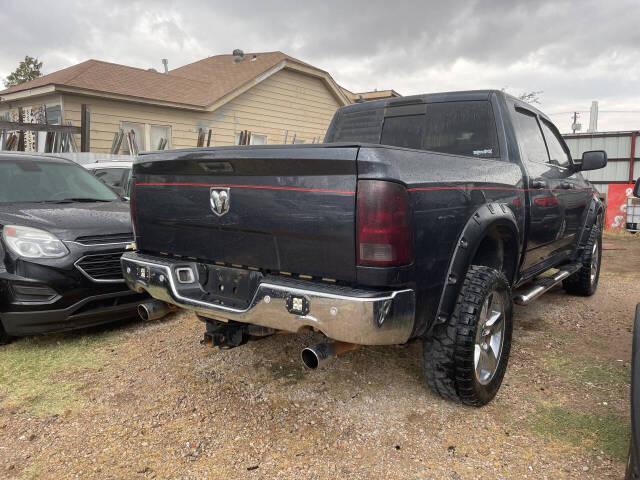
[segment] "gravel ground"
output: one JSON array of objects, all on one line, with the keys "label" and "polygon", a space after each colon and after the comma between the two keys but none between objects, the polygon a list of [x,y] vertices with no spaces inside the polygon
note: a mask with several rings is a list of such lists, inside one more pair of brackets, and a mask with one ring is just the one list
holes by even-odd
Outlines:
[{"label": "gravel ground", "polygon": [[[95,345],[95,364],[76,370],[58,370],[47,382],[65,382],[76,403],[54,405],[49,411],[34,413],[30,398],[8,401],[11,392],[0,390],[0,478],[160,479],[243,478],[468,479],[482,478],[581,479],[622,478],[628,438],[629,367],[633,310],[640,297],[640,242],[636,238],[618,237],[611,240],[621,249],[604,251],[602,282],[594,298],[569,297],[559,288],[528,307],[515,309],[514,345],[503,388],[491,404],[478,410],[446,402],[428,391],[422,378],[420,342],[398,347],[363,347],[311,372],[303,368],[298,360],[302,347],[323,340],[319,334],[278,335],[231,350],[208,349],[198,344],[204,327],[192,314],[178,313],[156,323],[134,323],[53,337],[47,348],[59,348],[83,335],[116,339]],[[18,377],[26,374],[16,367]]]}]

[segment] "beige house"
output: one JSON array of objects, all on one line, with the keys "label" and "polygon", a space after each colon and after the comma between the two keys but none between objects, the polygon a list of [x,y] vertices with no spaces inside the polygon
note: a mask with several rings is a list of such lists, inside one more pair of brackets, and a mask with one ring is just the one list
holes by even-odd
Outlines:
[{"label": "beige house", "polygon": [[376,90],[372,91],[355,93],[341,87],[343,92],[349,99],[351,103],[363,102],[368,101],[399,97],[401,96],[399,93],[392,89],[382,90]]},{"label": "beige house", "polygon": [[[166,139],[170,148],[195,147],[199,131],[211,132],[211,146],[236,145],[240,131],[250,130],[252,144],[281,144],[287,134],[287,143],[309,143],[322,140],[335,110],[352,102],[347,92],[337,85],[328,73],[280,52],[269,52],[239,55],[217,55],[163,73],[94,60],[90,60],[5,90],[0,92],[0,118],[11,119],[10,112],[45,104],[48,123],[81,125],[81,104],[88,104],[90,112],[90,146],[92,152],[109,153],[116,132],[133,130],[140,150],[156,149],[162,139]],[[128,152],[124,141],[120,153]]]}]

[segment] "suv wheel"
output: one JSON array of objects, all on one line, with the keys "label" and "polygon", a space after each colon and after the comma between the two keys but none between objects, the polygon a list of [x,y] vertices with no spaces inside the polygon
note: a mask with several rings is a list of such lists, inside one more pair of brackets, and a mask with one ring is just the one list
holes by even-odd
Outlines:
[{"label": "suv wheel", "polygon": [[13,339],[13,337],[9,336],[4,329],[4,328],[1,321],[0,322],[0,345],[4,345],[10,343]]},{"label": "suv wheel", "polygon": [[584,296],[590,296],[594,294],[597,288],[600,271],[602,243],[602,230],[596,225],[594,225],[580,259],[581,267],[578,271],[563,281],[563,288],[570,294]]},{"label": "suv wheel", "polygon": [[447,322],[435,326],[432,334],[423,343],[424,370],[429,387],[436,393],[447,399],[474,406],[483,406],[495,397],[505,374],[511,345],[512,331],[512,303],[510,287],[507,280],[503,274],[492,268],[484,266],[471,266],[465,277],[454,312]]}]

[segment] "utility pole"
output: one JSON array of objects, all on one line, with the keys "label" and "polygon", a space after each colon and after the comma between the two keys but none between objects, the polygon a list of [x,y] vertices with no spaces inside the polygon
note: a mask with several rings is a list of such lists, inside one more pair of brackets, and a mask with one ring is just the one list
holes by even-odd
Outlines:
[{"label": "utility pole", "polygon": [[579,114],[577,111],[574,111],[573,115],[573,119],[572,128],[574,135],[576,132],[576,131],[581,129],[581,125],[578,123],[577,122]]}]

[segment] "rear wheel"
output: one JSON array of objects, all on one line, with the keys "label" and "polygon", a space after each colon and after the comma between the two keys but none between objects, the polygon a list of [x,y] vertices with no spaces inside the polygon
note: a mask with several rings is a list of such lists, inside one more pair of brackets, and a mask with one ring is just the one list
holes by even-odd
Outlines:
[{"label": "rear wheel", "polygon": [[581,267],[578,271],[563,281],[563,288],[570,294],[584,296],[590,296],[594,294],[597,288],[599,278],[601,261],[602,231],[597,225],[593,225],[589,238],[580,258]]},{"label": "rear wheel", "polygon": [[500,386],[505,373],[510,350],[512,333],[512,304],[510,288],[507,280],[503,274],[492,268],[484,266],[471,266],[464,280],[454,312],[447,322],[435,326],[432,335],[423,342],[424,369],[428,385],[435,392],[447,399],[474,406],[483,406],[494,398]]}]

